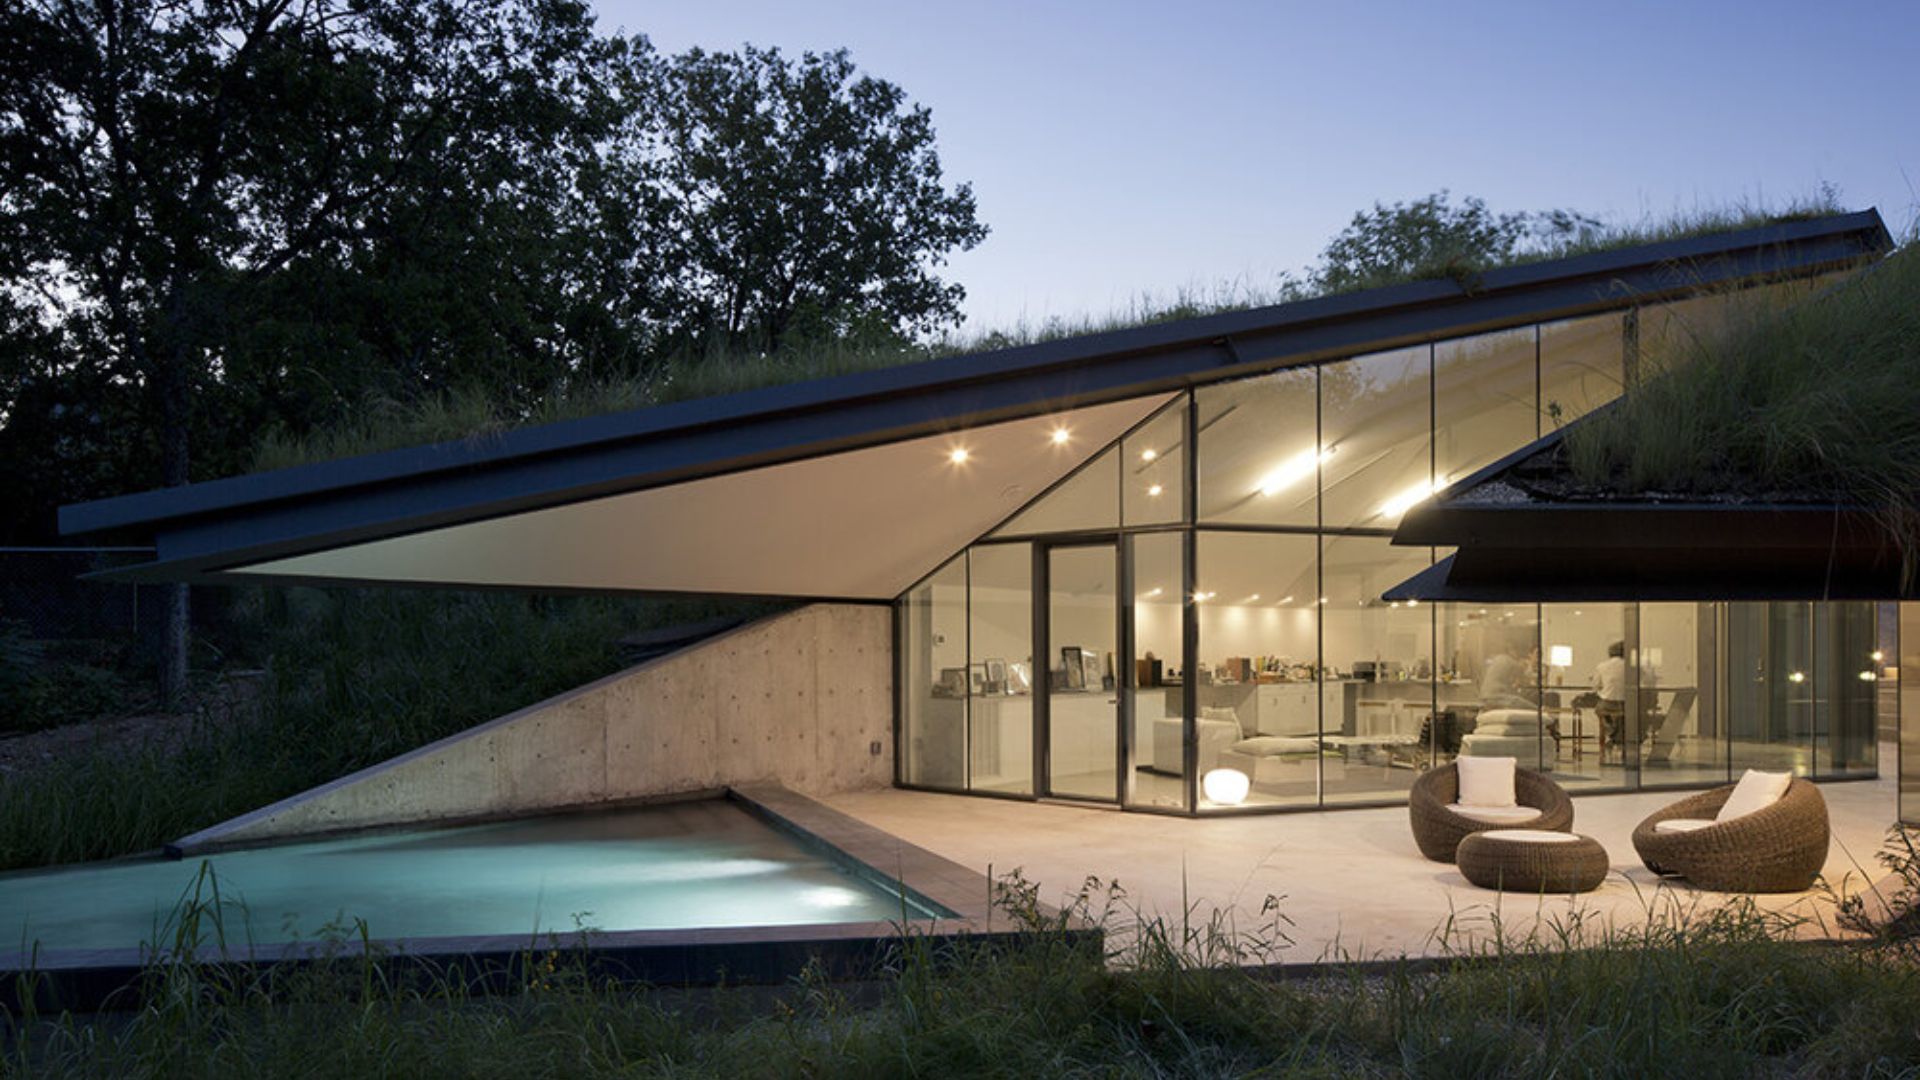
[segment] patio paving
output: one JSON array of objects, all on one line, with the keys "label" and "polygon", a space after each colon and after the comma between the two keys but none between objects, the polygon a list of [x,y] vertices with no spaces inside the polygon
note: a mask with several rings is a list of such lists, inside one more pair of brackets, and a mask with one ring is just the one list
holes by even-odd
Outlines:
[{"label": "patio paving", "polygon": [[[1405,807],[1195,820],[1046,803],[1030,803],[889,789],[846,793],[824,799],[833,808],[977,871],[1000,876],[1016,868],[1040,886],[1040,900],[1056,904],[1078,892],[1089,877],[1120,884],[1141,913],[1178,919],[1185,898],[1203,919],[1217,909],[1243,929],[1258,926],[1268,897],[1277,897],[1293,943],[1275,959],[1290,962],[1432,956],[1490,940],[1496,914],[1509,939],[1579,919],[1589,927],[1643,925],[1652,910],[1703,913],[1730,898],[1659,879],[1640,865],[1630,842],[1631,831],[1647,814],[1687,794],[1672,791],[1575,797],[1575,829],[1606,846],[1612,866],[1598,891],[1573,897],[1500,894],[1474,887],[1453,866],[1425,861],[1414,847]],[[1825,879],[1847,893],[1859,893],[1888,877],[1875,858],[1896,815],[1896,780],[1823,783],[1834,833]],[[1805,919],[1798,932],[1807,937],[1835,937],[1832,899],[1817,887],[1813,892],[1757,897],[1761,908]],[[1891,745],[1882,747],[1882,762],[1896,761]]]}]

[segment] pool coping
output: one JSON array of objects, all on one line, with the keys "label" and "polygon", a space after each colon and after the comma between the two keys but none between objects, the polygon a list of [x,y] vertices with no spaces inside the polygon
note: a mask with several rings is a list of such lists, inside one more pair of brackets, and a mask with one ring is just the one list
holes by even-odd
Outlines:
[{"label": "pool coping", "polygon": [[[247,968],[321,965],[360,958],[370,951],[385,965],[434,973],[455,970],[479,987],[494,991],[525,987],[546,962],[566,955],[595,979],[661,985],[783,982],[811,968],[833,978],[866,978],[899,958],[903,946],[920,940],[941,948],[990,946],[1018,937],[1025,929],[994,913],[988,877],[776,784],[729,787],[721,797],[868,882],[903,894],[902,920],[694,928],[530,933],[261,943],[205,947],[195,956],[178,957],[146,947],[90,949],[11,949],[0,951],[0,1008],[95,1011],[138,1006],[144,979],[158,967],[177,962]],[[1094,928],[1074,925],[1069,933],[1098,933]],[[1059,913],[1043,906],[1041,914],[1054,919]]]}]

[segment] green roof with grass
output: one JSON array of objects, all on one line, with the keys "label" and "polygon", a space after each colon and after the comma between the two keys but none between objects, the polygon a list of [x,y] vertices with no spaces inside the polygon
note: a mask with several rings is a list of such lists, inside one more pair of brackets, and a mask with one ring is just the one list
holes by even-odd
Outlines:
[{"label": "green roof with grass", "polygon": [[1181,290],[1169,299],[1143,294],[1121,310],[1099,317],[1057,318],[984,332],[951,335],[927,342],[839,340],[788,347],[775,353],[675,356],[645,376],[571,386],[524,413],[510,413],[481,393],[456,390],[408,402],[380,399],[365,402],[351,423],[299,437],[270,432],[259,441],[253,465],[259,471],[433,443],[468,439],[508,430],[960,356],[1435,280],[1469,283],[1486,271],[1837,215],[1844,211],[1831,191],[1775,209],[1735,205],[1611,226],[1566,210],[1492,216],[1476,198],[1452,207],[1443,193],[1362,213],[1328,245],[1318,265],[1265,286],[1238,282]]}]

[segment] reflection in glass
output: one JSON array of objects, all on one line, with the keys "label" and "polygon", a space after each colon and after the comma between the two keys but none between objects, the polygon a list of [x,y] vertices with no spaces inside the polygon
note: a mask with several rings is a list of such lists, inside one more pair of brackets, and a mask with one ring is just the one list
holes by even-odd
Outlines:
[{"label": "reflection in glass", "polygon": [[1298,368],[1203,388],[1196,392],[1200,431],[1199,510],[1201,519],[1208,522],[1314,526],[1317,518],[1316,369]]},{"label": "reflection in glass", "polygon": [[900,764],[903,783],[959,790],[964,787],[968,681],[966,590],[966,558],[955,559],[908,592],[901,613],[898,648],[905,672],[901,702],[902,719]]},{"label": "reflection in glass", "polygon": [[1433,605],[1390,603],[1380,598],[1385,591],[1431,564],[1429,549],[1393,547],[1385,537],[1328,537],[1322,543],[1322,662],[1329,684],[1323,718],[1323,741],[1340,760],[1336,770],[1329,755],[1324,786],[1326,802],[1383,800],[1404,797],[1418,770],[1431,762],[1435,738],[1445,740],[1448,733],[1435,730],[1433,640]]},{"label": "reflection in glass", "polygon": [[1749,768],[1809,774],[1811,767],[1811,717],[1814,687],[1810,604],[1802,602],[1743,602],[1726,604],[1726,723],[1733,776]]},{"label": "reflection in glass", "polygon": [[1321,366],[1321,480],[1322,524],[1327,527],[1394,527],[1408,508],[1424,499],[1432,492],[1431,393],[1431,347],[1421,345]]},{"label": "reflection in glass", "polygon": [[1130,665],[1123,665],[1122,674],[1130,676],[1127,683],[1133,730],[1132,804],[1177,809],[1186,809],[1184,691],[1178,680],[1184,665],[1183,657],[1185,596],[1183,532],[1163,532],[1131,536],[1133,649]]},{"label": "reflection in glass", "polygon": [[1032,548],[1026,543],[976,545],[970,552],[969,689],[971,790],[1027,794],[1033,790],[1033,747]]},{"label": "reflection in glass", "polygon": [[1124,524],[1131,526],[1176,523],[1181,521],[1185,512],[1185,462],[1187,441],[1184,435],[1188,405],[1183,394],[1122,442],[1119,464],[1121,472]]},{"label": "reflection in glass", "polygon": [[1624,316],[1615,313],[1542,325],[1540,332],[1540,431],[1547,434],[1620,396],[1625,381]]},{"label": "reflection in glass", "polygon": [[1112,529],[1117,525],[1119,513],[1119,447],[1107,450],[1033,503],[995,532],[995,536],[1026,536],[1050,533]]},{"label": "reflection in glass", "polygon": [[1543,703],[1557,705],[1558,698],[1543,698],[1540,679],[1545,661],[1540,646],[1537,605],[1527,604],[1449,604],[1437,605],[1442,681],[1438,689],[1439,721],[1434,747],[1436,760],[1443,763],[1455,756],[1511,756],[1522,766],[1536,769],[1552,763],[1554,716],[1543,710]]},{"label": "reflection in glass", "polygon": [[[1200,683],[1196,686],[1198,767],[1202,775],[1219,768],[1238,770],[1248,779],[1247,805],[1312,805],[1319,800],[1324,749],[1319,737],[1324,696],[1339,708],[1341,684],[1321,682],[1318,676],[1319,653],[1317,539],[1311,535],[1203,531],[1197,536],[1195,610],[1199,635]],[[1331,772],[1340,773],[1343,753],[1331,756]],[[1202,798],[1201,809],[1216,809],[1216,801]]]},{"label": "reflection in glass", "polygon": [[1541,749],[1562,784],[1582,783],[1598,787],[1620,787],[1626,785],[1626,731],[1630,715],[1628,661],[1632,604],[1586,602],[1541,605],[1539,642],[1547,736]]},{"label": "reflection in glass", "polygon": [[1438,343],[1434,352],[1435,414],[1434,453],[1436,486],[1445,487],[1537,438],[1536,334],[1532,326]]},{"label": "reflection in glass", "polygon": [[1719,727],[1714,690],[1714,622],[1712,605],[1685,603],[1644,603],[1638,607],[1639,740],[1642,786],[1710,785],[1727,782],[1727,746]]},{"label": "reflection in glass", "polygon": [[1862,602],[1830,602],[1815,605],[1815,632],[1817,643],[1815,775],[1826,777],[1871,776],[1876,767],[1877,715],[1881,659],[1873,604]]},{"label": "reflection in glass", "polygon": [[1920,824],[1920,602],[1905,601],[1898,604],[1897,665],[1898,676],[1897,697],[1899,744],[1897,758],[1900,820],[1907,824]]},{"label": "reflection in glass", "polygon": [[1117,563],[1115,545],[1107,544],[1053,548],[1049,553],[1048,618],[1049,641],[1045,656],[1049,665],[1048,773],[1050,794],[1108,801],[1118,801],[1118,717],[1115,672],[1117,613],[1116,601]]}]

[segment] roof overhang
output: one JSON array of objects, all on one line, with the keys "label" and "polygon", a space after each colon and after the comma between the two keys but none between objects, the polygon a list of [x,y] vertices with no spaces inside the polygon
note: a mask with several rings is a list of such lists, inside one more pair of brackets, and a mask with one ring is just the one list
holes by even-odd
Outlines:
[{"label": "roof overhang", "polygon": [[[1491,271],[1469,282],[1432,281],[916,364],[131,495],[62,508],[63,534],[114,533],[153,540],[157,559],[112,575],[124,579],[208,582],[300,581],[889,599],[945,560],[1182,388],[1283,366],[1607,310],[1784,273],[1815,274],[1869,260],[1892,245],[1878,213],[1868,211]],[[967,468],[955,471],[946,455],[958,444],[971,451]],[[1040,438],[1058,425],[1074,432],[1064,449]]]},{"label": "roof overhang", "polygon": [[1600,504],[1531,509],[1431,510],[1409,516],[1394,537],[1394,544],[1458,548],[1452,555],[1384,594],[1387,600],[1522,602],[1825,600],[1877,600],[1917,598],[1905,576],[1902,554],[1878,519],[1864,509],[1836,506]]}]

